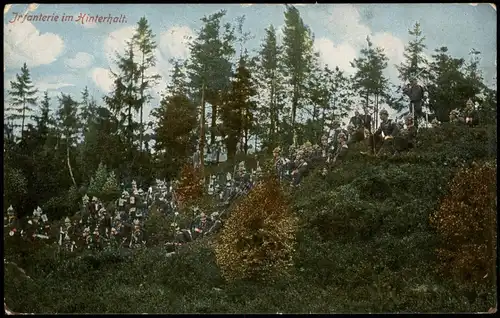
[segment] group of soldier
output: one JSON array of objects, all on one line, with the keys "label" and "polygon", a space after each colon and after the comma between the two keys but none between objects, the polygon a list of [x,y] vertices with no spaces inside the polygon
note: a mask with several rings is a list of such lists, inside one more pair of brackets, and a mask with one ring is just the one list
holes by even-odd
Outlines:
[{"label": "group of soldier", "polygon": [[[397,156],[417,146],[418,120],[423,119],[422,108],[424,89],[413,80],[404,88],[404,93],[410,97],[410,109],[409,114],[405,116],[403,123],[390,119],[387,110],[383,109],[379,112],[380,122],[379,128],[372,132],[372,118],[365,106],[363,114],[356,110],[345,130],[341,127],[339,120],[334,120],[331,127],[333,135],[327,133],[322,136],[319,144],[313,145],[308,141],[297,149],[292,144],[285,155],[280,146],[274,149],[273,154],[275,168],[280,180],[290,182],[292,186],[297,186],[306,174],[314,168],[320,166],[324,175],[334,166],[342,161],[354,144],[361,142],[365,144],[366,151],[360,151],[365,155],[378,155],[382,153],[392,156]],[[478,124],[478,116],[473,103],[470,98],[466,104],[465,110],[461,112],[457,109],[450,111],[449,118],[451,123],[463,124],[474,126]],[[440,126],[440,122],[435,117],[431,123],[433,128]]]},{"label": "group of soldier", "polygon": [[[177,221],[180,209],[176,192],[179,182],[175,181],[168,182],[157,180],[155,185],[144,191],[133,181],[130,190],[123,189],[119,199],[106,206],[95,196],[91,201],[87,195],[83,197],[80,211],[71,219],[67,216],[58,229],[52,229],[47,217],[39,206],[22,222],[16,219],[14,208],[9,206],[5,223],[10,236],[18,236],[26,240],[49,240],[56,237],[56,243],[65,250],[72,251],[79,249],[101,249],[109,247],[123,247],[136,248],[145,246],[147,241],[147,232],[144,226],[153,205],[164,216],[172,216],[172,240],[166,244],[172,246],[186,243],[203,236],[212,234],[222,227],[222,215],[228,212],[232,202],[247,194],[262,176],[262,170],[257,163],[257,169],[248,172],[243,161],[234,168],[233,174],[229,173],[210,176],[205,186],[206,195],[210,196],[217,204],[215,212],[202,211],[197,207],[191,207],[194,222],[181,228]],[[317,145],[307,142],[298,147],[291,145],[286,153],[278,146],[273,152],[275,170],[280,181],[289,183],[297,187],[309,171],[319,167],[323,174],[342,161],[354,144],[362,142],[367,147],[363,154],[378,155],[383,150],[394,156],[416,147],[418,118],[422,118],[422,102],[424,91],[414,80],[402,91],[411,98],[410,111],[402,124],[390,119],[387,110],[381,110],[379,114],[381,122],[378,128],[372,133],[372,118],[367,108],[363,108],[363,115],[357,110],[345,129],[341,128],[339,121],[333,121],[330,132],[324,134]],[[478,119],[474,105],[469,98],[463,112],[452,110],[449,115],[451,123],[477,125]],[[434,119],[431,123],[434,128],[441,123]]]},{"label": "group of soldier", "polygon": [[101,250],[111,248],[139,248],[146,247],[149,234],[145,226],[146,220],[151,216],[152,206],[162,216],[172,218],[170,240],[164,244],[170,247],[175,247],[214,233],[222,227],[222,216],[228,212],[232,203],[248,193],[262,175],[262,169],[258,165],[256,170],[248,171],[242,161],[234,170],[233,174],[229,173],[210,176],[204,187],[205,194],[211,197],[217,203],[214,211],[203,211],[197,206],[187,207],[193,213],[191,224],[184,224],[181,228],[179,214],[180,210],[176,190],[179,185],[177,181],[166,182],[159,180],[146,191],[138,187],[134,180],[130,189],[123,190],[119,198],[114,202],[105,204],[96,197],[89,198],[86,194],[82,199],[80,210],[71,217],[66,217],[60,226],[53,226],[39,207],[29,216],[20,220],[16,218],[15,210],[11,205],[7,211],[7,217],[4,221],[6,231],[10,237],[17,237],[32,242],[41,240],[50,243],[58,244],[62,250],[70,252],[87,249],[94,250]]}]

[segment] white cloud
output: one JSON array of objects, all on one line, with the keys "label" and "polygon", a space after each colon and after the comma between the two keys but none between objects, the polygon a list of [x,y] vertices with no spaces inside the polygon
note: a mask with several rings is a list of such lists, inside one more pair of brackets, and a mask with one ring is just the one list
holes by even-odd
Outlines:
[{"label": "white cloud", "polygon": [[129,26],[127,27],[121,28],[110,33],[106,39],[104,45],[104,52],[110,65],[113,66],[116,58],[116,54],[122,54],[126,51],[127,41],[131,40],[132,37],[135,31],[135,26]]},{"label": "white cloud", "polygon": [[[156,66],[149,69],[147,75],[158,74],[163,77],[160,84],[153,88],[153,97],[160,97],[161,93],[165,87],[165,84],[168,80],[172,66],[168,61],[169,58],[175,58],[186,59],[189,55],[189,37],[194,37],[194,33],[188,26],[175,26],[161,33],[157,38],[157,48],[155,53],[157,61]],[[135,31],[135,26],[128,26],[111,32],[105,41],[104,46],[104,51],[109,63],[114,69],[116,53],[124,54],[127,43],[132,37]],[[138,54],[140,52],[134,51]]]},{"label": "white cloud", "polygon": [[[146,123],[150,118],[150,111],[158,105],[162,93],[166,87],[170,80],[170,73],[172,69],[172,65],[167,61],[171,58],[186,59],[189,57],[189,38],[194,36],[194,32],[188,26],[175,26],[161,33],[156,37],[157,47],[155,52],[156,60],[156,66],[152,67],[147,71],[146,75],[158,74],[162,77],[159,83],[151,89],[151,94],[154,100],[144,105],[144,119]],[[110,33],[104,42],[104,52],[113,71],[116,71],[116,62],[115,64],[116,53],[124,54],[128,42],[132,37],[135,32],[135,26],[128,26],[114,31]],[[94,81],[104,92],[108,93],[113,90],[113,82],[109,75],[109,71],[101,68],[97,68],[92,71],[91,76]],[[134,50],[136,54],[140,53],[136,50]]]},{"label": "white cloud", "polygon": [[354,73],[350,64],[359,54],[360,50],[367,45],[366,39],[369,35],[375,46],[383,48],[386,55],[389,59],[386,74],[392,82],[397,81],[398,72],[394,64],[400,64],[404,59],[403,54],[405,45],[401,39],[388,32],[378,32],[374,33],[370,28],[361,21],[361,15],[356,6],[349,4],[337,4],[332,6],[325,21],[325,27],[340,38],[337,44],[327,38],[320,38],[315,40],[315,48],[319,51],[322,62],[332,67],[337,66],[348,73]]},{"label": "white cloud", "polygon": [[110,93],[113,89],[114,84],[113,81],[113,77],[111,73],[108,69],[100,68],[94,68],[91,72],[91,76],[94,81],[99,88],[105,93]]},{"label": "white cloud", "polygon": [[320,53],[320,61],[324,64],[328,65],[332,69],[338,66],[342,70],[350,74],[352,74],[356,71],[349,65],[353,58],[357,54],[356,49],[349,44],[345,42],[337,46],[329,39],[325,38],[320,38],[315,40],[314,49]]},{"label": "white cloud", "polygon": [[65,65],[70,68],[73,69],[78,69],[87,68],[93,63],[94,59],[94,57],[90,54],[83,52],[77,52],[74,58],[69,58],[65,60]]},{"label": "white cloud", "polygon": [[405,45],[402,40],[398,38],[387,32],[377,33],[373,35],[372,40],[375,46],[383,48],[386,55],[389,59],[388,63],[387,72],[391,80],[396,80],[399,74],[394,64],[398,65],[404,61],[404,47]]},{"label": "white cloud", "polygon": [[332,8],[326,22],[328,22],[325,26],[330,30],[336,34],[341,35],[341,40],[348,42],[355,47],[364,45],[366,42],[366,37],[371,34],[370,28],[361,22],[361,15],[356,7],[351,4],[337,4],[332,6]]},{"label": "white cloud", "polygon": [[160,35],[159,46],[160,50],[164,53],[168,53],[171,57],[176,58],[186,59],[189,54],[189,47],[190,39],[194,38],[194,33],[189,27],[185,26],[175,26],[164,32]]},{"label": "white cloud", "polygon": [[35,84],[37,89],[40,91],[38,92],[50,91],[54,91],[64,87],[74,87],[75,85],[70,83],[56,82],[50,82],[40,81]]},{"label": "white cloud", "polygon": [[49,64],[55,61],[62,51],[64,47],[64,42],[60,36],[52,33],[47,33],[41,34],[32,23],[26,21],[23,23],[11,23],[4,25],[4,66],[11,68],[17,68],[22,66],[25,61],[30,68],[42,65]]}]

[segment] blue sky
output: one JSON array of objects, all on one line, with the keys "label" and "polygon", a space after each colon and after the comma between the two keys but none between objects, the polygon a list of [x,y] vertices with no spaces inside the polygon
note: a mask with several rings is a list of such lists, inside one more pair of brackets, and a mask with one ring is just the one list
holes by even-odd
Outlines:
[{"label": "blue sky", "polygon": [[[156,72],[163,76],[163,81],[154,91],[155,98],[146,109],[157,106],[159,95],[168,81],[170,68],[168,61],[171,57],[186,58],[189,53],[184,35],[194,35],[201,26],[200,18],[222,9],[227,10],[226,21],[233,21],[240,15],[246,15],[245,28],[256,37],[247,43],[248,50],[257,49],[264,36],[264,29],[270,25],[280,28],[284,25],[284,5],[268,4],[243,5],[189,4],[114,4],[80,5],[57,4],[23,5],[7,5],[4,11],[4,83],[6,88],[10,87],[9,83],[25,61],[30,69],[34,83],[42,90],[48,89],[55,108],[55,96],[63,92],[79,96],[85,85],[99,101],[111,88],[111,81],[107,72],[114,51],[123,51],[125,40],[129,39],[138,20],[143,16],[147,18],[155,34],[158,43]],[[481,67],[487,82],[492,84],[496,75],[496,10],[489,4],[470,5],[466,4],[361,4],[357,5],[319,4],[297,6],[305,22],[315,34],[315,49],[320,52],[322,62],[333,67],[337,66],[349,73],[353,71],[348,64],[364,45],[366,36],[370,34],[375,44],[384,48],[391,61],[386,75],[397,84],[397,73],[393,65],[401,62],[404,47],[409,39],[408,31],[418,20],[426,38],[428,57],[436,47],[447,46],[453,56],[467,58],[472,47],[482,52]],[[14,18],[14,12],[21,14],[75,15],[75,20],[80,13],[118,16],[126,15],[126,23],[116,24],[78,24],[74,22],[8,22]]]}]

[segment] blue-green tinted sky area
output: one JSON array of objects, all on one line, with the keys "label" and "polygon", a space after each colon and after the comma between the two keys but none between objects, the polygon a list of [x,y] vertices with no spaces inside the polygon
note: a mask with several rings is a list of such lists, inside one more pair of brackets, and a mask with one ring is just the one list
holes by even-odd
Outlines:
[{"label": "blue-green tinted sky area", "polygon": [[[258,48],[264,36],[266,28],[272,25],[279,29],[283,28],[285,6],[276,4],[228,4],[224,5],[208,4],[85,4],[79,5],[61,4],[6,5],[4,12],[4,81],[6,90],[24,62],[28,65],[34,82],[41,91],[48,90],[55,108],[55,97],[62,92],[79,96],[85,85],[98,100],[112,89],[112,81],[108,74],[116,52],[123,52],[125,41],[130,38],[139,19],[145,15],[156,36],[158,47],[156,54],[158,61],[155,71],[163,77],[163,82],[154,91],[154,99],[148,107],[154,107],[170,76],[169,58],[185,58],[189,56],[188,42],[184,37],[195,35],[202,25],[201,18],[222,9],[227,10],[226,21],[234,21],[238,16],[245,15],[245,28],[256,37],[247,43],[247,48],[251,51]],[[468,59],[471,48],[481,51],[481,66],[486,81],[492,86],[496,75],[496,9],[488,4],[367,4],[302,4],[297,6],[305,22],[315,35],[315,49],[320,52],[322,62],[332,67],[337,66],[349,73],[353,72],[349,63],[359,54],[359,50],[366,44],[366,36],[370,35],[375,45],[383,47],[390,60],[386,75],[397,84],[397,72],[393,65],[402,62],[404,47],[409,40],[408,30],[418,21],[425,36],[428,56],[438,47],[446,46],[453,56]],[[87,23],[75,22],[80,14],[110,16],[116,19],[99,23]],[[24,14],[59,16],[59,21],[30,21],[22,19]],[[63,15],[74,17],[72,21],[61,21]],[[12,22],[17,14],[22,16],[20,20]]]}]

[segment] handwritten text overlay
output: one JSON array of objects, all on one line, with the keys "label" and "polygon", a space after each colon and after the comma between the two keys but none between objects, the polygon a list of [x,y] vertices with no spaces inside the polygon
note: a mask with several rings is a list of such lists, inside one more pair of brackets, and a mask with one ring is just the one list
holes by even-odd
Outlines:
[{"label": "handwritten text overlay", "polygon": [[115,23],[126,23],[127,21],[126,16],[121,14],[120,16],[113,16],[109,13],[107,16],[103,15],[92,15],[81,13],[78,16],[62,14],[63,15],[55,14],[21,14],[13,11],[14,17],[8,23],[24,23],[25,21],[32,22],[73,22],[81,24],[94,23],[106,23],[110,24]]}]

